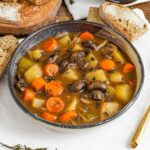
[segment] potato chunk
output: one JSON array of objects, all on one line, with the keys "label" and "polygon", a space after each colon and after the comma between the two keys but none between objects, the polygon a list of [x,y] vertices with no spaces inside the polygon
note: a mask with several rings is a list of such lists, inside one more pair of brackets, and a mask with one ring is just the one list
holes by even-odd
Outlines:
[{"label": "potato chunk", "polygon": [[86,56],[86,60],[87,60],[89,64],[88,65],[89,68],[93,68],[97,66],[98,62],[97,58],[95,57],[93,53],[89,53],[91,54],[88,54],[87,58]]},{"label": "potato chunk", "polygon": [[81,44],[76,44],[72,50],[73,51],[83,50],[83,48]]},{"label": "potato chunk", "polygon": [[116,85],[115,89],[116,89],[115,95],[117,99],[121,102],[126,103],[131,99],[132,95],[132,90],[128,84],[118,84],[120,85]]},{"label": "potato chunk", "polygon": [[68,69],[62,76],[67,79],[72,81],[80,79],[80,74],[78,70],[74,69]]},{"label": "potato chunk", "polygon": [[37,78],[42,77],[43,73],[42,69],[39,64],[36,64],[34,65],[27,70],[24,75],[26,80],[30,83]]},{"label": "potato chunk", "polygon": [[100,110],[100,119],[103,120],[107,119],[111,117],[116,114],[117,114],[117,113],[120,109],[121,107],[119,103],[117,102],[105,102],[101,105]]},{"label": "potato chunk", "polygon": [[32,107],[35,108],[42,108],[40,107],[44,106],[45,100],[43,99],[38,98],[34,98],[32,102]]},{"label": "potato chunk", "polygon": [[123,76],[120,72],[116,71],[110,74],[110,81],[114,83],[121,83],[123,80]]},{"label": "potato chunk", "polygon": [[118,51],[114,51],[113,50],[112,55],[115,61],[120,63],[123,64],[125,63],[125,60],[121,53]]},{"label": "potato chunk", "polygon": [[69,36],[67,35],[58,40],[58,43],[63,47],[67,47],[71,42],[71,40]]},{"label": "potato chunk", "polygon": [[95,81],[99,81],[103,82],[107,80],[107,78],[104,71],[101,69],[95,71],[89,72],[85,75],[86,80],[90,81],[88,82]]}]

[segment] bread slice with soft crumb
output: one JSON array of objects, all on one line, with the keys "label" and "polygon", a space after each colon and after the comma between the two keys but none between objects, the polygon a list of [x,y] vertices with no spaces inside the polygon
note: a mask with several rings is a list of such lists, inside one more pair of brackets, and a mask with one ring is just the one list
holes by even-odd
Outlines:
[{"label": "bread slice with soft crumb", "polygon": [[18,45],[18,39],[11,35],[7,35],[7,36],[0,37],[0,76],[1,78],[6,69],[9,61],[11,57],[11,56],[13,53],[15,49]]},{"label": "bread slice with soft crumb", "polygon": [[20,9],[20,5],[18,3],[14,3],[0,2],[0,22],[2,23],[17,24],[21,23],[22,19]]},{"label": "bread slice with soft crumb", "polygon": [[131,9],[125,6],[119,4],[108,2],[106,2],[100,6],[99,9],[99,14],[102,20],[107,24],[116,30],[120,32],[125,35],[128,39],[132,41],[137,39],[140,36],[145,33],[148,29],[147,24]]},{"label": "bread slice with soft crumb", "polygon": [[90,7],[89,9],[88,18],[87,16],[87,21],[93,22],[97,23],[104,24],[104,23],[100,17],[99,14],[99,8],[97,7]]}]

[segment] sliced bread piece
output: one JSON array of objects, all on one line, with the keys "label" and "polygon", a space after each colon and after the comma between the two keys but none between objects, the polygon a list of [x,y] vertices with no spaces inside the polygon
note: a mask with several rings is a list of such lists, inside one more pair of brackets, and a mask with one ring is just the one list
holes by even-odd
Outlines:
[{"label": "sliced bread piece", "polygon": [[99,8],[95,7],[90,7],[89,9],[88,18],[87,16],[87,21],[93,22],[97,23],[104,24],[104,23],[100,17],[99,14]]},{"label": "sliced bread piece", "polygon": [[132,41],[136,39],[143,34],[148,30],[147,24],[131,9],[127,7],[120,4],[111,3],[109,2],[105,2],[104,4],[99,7],[99,14],[102,20],[107,24],[116,30],[120,32],[125,35],[128,39]]},{"label": "sliced bread piece", "polygon": [[11,56],[18,44],[18,39],[11,35],[7,35],[7,36],[0,37],[0,77],[2,76],[7,67],[9,61],[11,57]]},{"label": "sliced bread piece", "polygon": [[49,1],[50,0],[27,0],[36,5],[41,5]]},{"label": "sliced bread piece", "polygon": [[13,3],[1,2],[0,5],[0,22],[3,23],[15,24],[19,24],[22,20],[20,9],[20,5],[17,3]]}]

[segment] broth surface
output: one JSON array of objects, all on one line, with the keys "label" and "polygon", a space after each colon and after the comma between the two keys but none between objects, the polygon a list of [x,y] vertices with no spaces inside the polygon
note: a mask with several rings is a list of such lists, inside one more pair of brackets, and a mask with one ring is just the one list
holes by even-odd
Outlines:
[{"label": "broth surface", "polygon": [[50,122],[56,122],[66,124],[78,125],[95,123],[109,118],[117,114],[131,99],[134,94],[136,86],[136,69],[130,58],[118,47],[108,40],[98,37],[88,32],[82,33],[60,33],[41,42],[36,45],[25,54],[20,60],[17,67],[15,84],[17,96],[21,104],[31,112]]}]

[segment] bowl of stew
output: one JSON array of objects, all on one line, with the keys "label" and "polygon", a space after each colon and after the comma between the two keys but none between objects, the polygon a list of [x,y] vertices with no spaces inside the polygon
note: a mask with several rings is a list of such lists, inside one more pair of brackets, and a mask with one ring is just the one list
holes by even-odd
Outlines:
[{"label": "bowl of stew", "polygon": [[131,105],[135,102],[143,84],[144,76],[143,65],[140,57],[137,51],[129,41],[122,35],[103,25],[84,21],[68,21],[54,24],[43,28],[28,36],[18,47],[12,58],[9,69],[9,77],[8,79],[10,92],[17,105],[26,113],[35,119],[39,121],[54,127],[77,129],[87,128],[103,124],[115,119],[129,109]]}]

